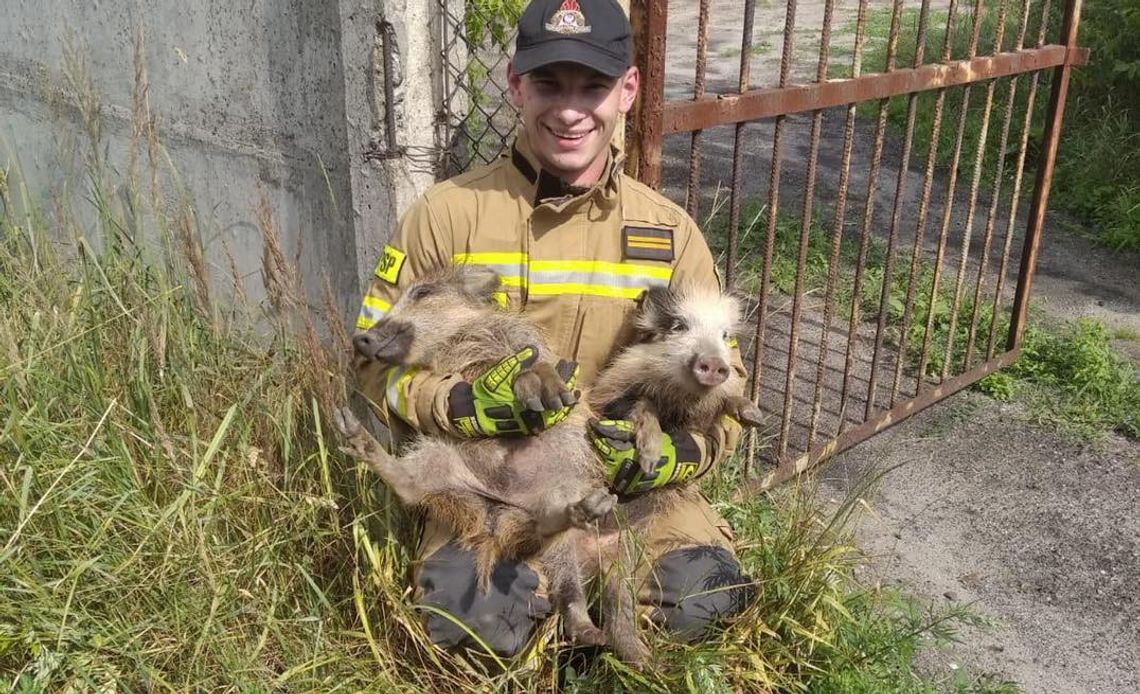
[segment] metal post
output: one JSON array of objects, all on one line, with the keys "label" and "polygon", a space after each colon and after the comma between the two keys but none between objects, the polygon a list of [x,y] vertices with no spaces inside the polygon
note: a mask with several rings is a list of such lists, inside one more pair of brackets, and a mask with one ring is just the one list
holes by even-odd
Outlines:
[{"label": "metal post", "polygon": [[630,173],[647,185],[656,189],[660,186],[663,127],[662,122],[664,101],[667,0],[630,0],[630,16],[635,47],[635,61],[640,71],[640,96],[632,112],[632,129],[628,144]]},{"label": "metal post", "polygon": [[1061,31],[1061,38],[1068,52],[1064,63],[1055,68],[1044,137],[1043,158],[1038,167],[1034,193],[1028,217],[1027,231],[1022,254],[1020,272],[1013,306],[1011,323],[1007,341],[1007,349],[1012,350],[1019,346],[1024,331],[1033,276],[1035,269],[1061,130],[1072,64],[1077,61],[1077,40],[1082,0],[1067,0]]}]

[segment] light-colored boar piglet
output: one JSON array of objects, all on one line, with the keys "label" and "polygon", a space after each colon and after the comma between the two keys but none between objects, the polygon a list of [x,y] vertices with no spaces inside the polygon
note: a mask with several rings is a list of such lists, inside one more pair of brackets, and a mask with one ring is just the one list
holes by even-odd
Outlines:
[{"label": "light-colored boar piglet", "polygon": [[[742,395],[745,377],[733,366],[731,347],[739,323],[740,305],[734,297],[710,289],[683,286],[677,289],[652,288],[644,295],[633,318],[637,333],[632,344],[621,351],[600,375],[586,397],[591,408],[610,419],[625,419],[633,422],[639,465],[648,473],[660,459],[662,432],[686,431],[704,434],[725,414],[749,426],[759,425],[763,416],[756,406]],[[651,653],[638,633],[635,618],[633,576],[637,562],[645,560],[639,544],[654,520],[684,498],[698,493],[693,485],[681,483],[639,494],[618,505],[625,524],[620,528],[608,518],[602,528],[611,541],[602,543],[617,555],[603,575],[603,621],[609,642],[621,659],[634,665],[643,665]]]}]

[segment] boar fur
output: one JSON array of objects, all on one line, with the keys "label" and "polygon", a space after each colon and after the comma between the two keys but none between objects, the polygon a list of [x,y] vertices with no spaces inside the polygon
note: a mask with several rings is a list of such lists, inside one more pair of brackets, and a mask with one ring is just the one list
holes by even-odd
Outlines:
[{"label": "boar fur", "polygon": [[[429,516],[453,528],[461,545],[476,553],[478,573],[484,588],[496,560],[537,557],[550,583],[552,599],[564,615],[570,637],[576,642],[601,645],[605,638],[587,614],[583,583],[575,548],[580,529],[611,511],[617,499],[606,488],[593,450],[583,433],[590,412],[579,403],[564,422],[536,435],[456,440],[420,436],[396,459],[361,427],[347,408],[337,412],[337,424],[347,443],[345,451],[367,462],[407,505],[424,509]],[[503,359],[530,345],[538,348],[540,361],[517,377],[513,389],[518,400],[536,411],[574,404],[577,399],[556,372],[555,359],[536,327],[519,314],[497,309],[493,296],[501,284],[495,271],[475,265],[460,265],[431,271],[411,284],[379,323],[353,340],[358,357],[406,367],[425,367],[436,373],[458,373],[470,382]]]},{"label": "boar fur", "polygon": [[[636,335],[634,342],[617,355],[601,374],[585,398],[592,409],[611,419],[629,419],[633,424],[641,469],[650,471],[661,455],[661,431],[707,432],[722,415],[730,415],[745,425],[761,424],[761,412],[747,399],[736,394],[743,391],[743,378],[732,366],[729,342],[737,330],[740,310],[738,300],[717,291],[687,286],[674,290],[658,287],[647,290],[634,316]],[[651,653],[637,632],[632,571],[640,553],[637,544],[653,519],[687,496],[699,493],[691,484],[680,484],[637,495],[619,503],[621,528],[613,516],[602,521],[603,545],[618,556],[602,577],[603,623],[609,643],[624,662],[643,666]]]}]

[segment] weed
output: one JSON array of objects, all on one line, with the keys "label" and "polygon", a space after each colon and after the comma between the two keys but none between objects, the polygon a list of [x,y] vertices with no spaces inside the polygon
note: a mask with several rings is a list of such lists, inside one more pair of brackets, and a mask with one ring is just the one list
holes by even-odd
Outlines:
[{"label": "weed", "polygon": [[1034,330],[1028,331],[1023,343],[1022,357],[1009,370],[1010,375],[1035,386],[1030,399],[1030,412],[1035,419],[1043,423],[1056,424],[1086,437],[1095,437],[1106,431],[1114,431],[1135,438],[1140,438],[1140,376],[1132,362],[1116,353],[1109,345],[1110,336],[1103,323],[1085,319],[1054,331]]}]

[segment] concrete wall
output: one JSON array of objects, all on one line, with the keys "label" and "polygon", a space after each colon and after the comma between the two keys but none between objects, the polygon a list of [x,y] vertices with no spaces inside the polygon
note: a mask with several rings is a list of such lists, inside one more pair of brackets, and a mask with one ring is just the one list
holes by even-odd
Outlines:
[{"label": "concrete wall", "polygon": [[[53,196],[76,201],[88,196],[81,166],[83,156],[99,156],[125,180],[132,156],[132,113],[139,67],[145,67],[148,101],[173,168],[163,163],[163,190],[172,199],[178,179],[193,198],[203,245],[217,273],[229,283],[225,246],[232,252],[251,298],[260,296],[261,241],[255,227],[260,191],[265,191],[290,255],[299,252],[301,272],[315,296],[323,273],[329,276],[347,321],[355,316],[361,291],[380,245],[389,237],[406,203],[433,180],[431,175],[397,158],[366,162],[364,152],[383,148],[384,84],[379,68],[378,20],[388,13],[400,17],[401,65],[415,65],[414,79],[402,78],[400,128],[405,143],[433,146],[431,76],[422,66],[431,64],[431,0],[271,0],[176,2],[169,0],[0,0],[0,164],[27,182],[27,190],[51,209]],[[91,147],[90,126],[74,99],[76,73],[86,73],[99,104],[99,146]],[[140,28],[143,39],[139,62],[135,55]]]}]

